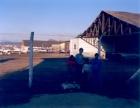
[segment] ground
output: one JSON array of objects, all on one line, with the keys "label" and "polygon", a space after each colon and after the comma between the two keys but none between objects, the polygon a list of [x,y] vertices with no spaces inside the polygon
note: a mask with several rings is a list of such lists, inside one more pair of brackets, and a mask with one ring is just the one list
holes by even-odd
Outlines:
[{"label": "ground", "polygon": [[[19,56],[11,56],[10,59],[3,61],[2,59],[1,65],[0,63],[1,68],[0,69],[5,68],[5,64],[9,70],[4,72],[6,74],[1,74],[0,81],[0,107],[16,108],[32,108],[30,107],[38,108],[42,108],[49,107],[53,108],[60,107],[71,107],[78,108],[76,107],[82,108],[80,107],[87,108],[95,107],[98,108],[110,108],[114,107],[119,108],[123,107],[126,108],[137,108],[139,105],[137,97],[138,97],[138,93],[137,89],[133,86],[126,86],[125,84],[125,80],[126,80],[137,70],[138,66],[136,66],[134,62],[133,64],[123,63],[121,64],[117,62],[109,62],[104,60],[103,63],[102,70],[104,86],[100,92],[95,92],[89,91],[91,92],[85,92],[81,90],[68,91],[64,91],[61,87],[61,84],[69,79],[69,74],[67,70],[67,66],[66,64],[67,60],[67,56],[56,54],[58,55],[53,55],[42,54],[38,55],[35,55],[36,63],[34,66],[33,84],[31,89],[28,88],[28,71],[27,66],[22,61],[26,61],[27,64],[27,55]],[[14,72],[10,70],[12,66],[11,65],[11,61],[14,66],[16,70]],[[21,68],[20,66],[18,71],[15,67],[22,63]],[[8,57],[3,57],[3,59],[4,59]],[[18,61],[20,59],[22,62]]]},{"label": "ground", "polygon": [[[0,64],[1,62],[0,67],[0,76],[1,76],[8,73],[19,70],[24,69],[28,67],[28,54],[20,54],[22,55],[17,54],[13,54],[13,55],[6,56],[0,55]],[[44,57],[51,58],[56,58],[67,57],[67,54],[51,54],[41,53],[39,54],[34,54],[34,60],[33,58],[34,65],[39,64],[43,59],[41,58],[46,58]]]},{"label": "ground", "polygon": [[138,108],[140,104],[136,101],[135,100],[131,100],[120,98],[111,99],[107,97],[93,94],[83,93],[67,93],[63,94],[47,94],[33,97],[29,102],[21,105],[13,105],[6,108]]}]

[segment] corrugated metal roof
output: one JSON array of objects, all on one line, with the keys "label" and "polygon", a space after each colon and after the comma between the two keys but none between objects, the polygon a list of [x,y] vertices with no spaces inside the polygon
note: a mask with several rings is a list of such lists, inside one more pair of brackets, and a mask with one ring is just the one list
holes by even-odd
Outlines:
[{"label": "corrugated metal roof", "polygon": [[136,13],[126,12],[112,11],[104,11],[104,12],[109,14],[112,15],[112,16],[117,18],[128,23],[138,27],[140,27],[140,13]]}]

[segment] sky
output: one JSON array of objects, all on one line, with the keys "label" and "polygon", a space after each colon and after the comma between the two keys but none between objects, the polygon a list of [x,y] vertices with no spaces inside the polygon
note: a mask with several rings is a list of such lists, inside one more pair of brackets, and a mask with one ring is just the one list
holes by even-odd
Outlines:
[{"label": "sky", "polygon": [[96,17],[100,14],[101,10],[123,11],[138,13],[140,13],[140,0],[0,0],[0,40],[4,40],[19,41],[25,39],[29,39],[30,33],[31,31],[35,32],[35,39],[44,40],[51,39],[55,39],[60,40],[73,38],[87,29],[88,26],[94,21]]}]

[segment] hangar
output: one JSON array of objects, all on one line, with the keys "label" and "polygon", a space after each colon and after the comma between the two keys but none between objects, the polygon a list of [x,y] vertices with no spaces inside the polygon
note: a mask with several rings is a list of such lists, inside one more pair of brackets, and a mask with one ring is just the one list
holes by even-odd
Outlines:
[{"label": "hangar", "polygon": [[106,57],[109,57],[107,56],[113,54],[130,55],[130,54],[137,55],[140,53],[140,13],[121,12],[117,11],[101,11],[101,12],[95,20],[83,33],[78,36],[78,38],[80,38],[87,43],[97,48],[98,48],[99,42],[101,42],[101,48],[100,46],[101,51],[105,51]]}]

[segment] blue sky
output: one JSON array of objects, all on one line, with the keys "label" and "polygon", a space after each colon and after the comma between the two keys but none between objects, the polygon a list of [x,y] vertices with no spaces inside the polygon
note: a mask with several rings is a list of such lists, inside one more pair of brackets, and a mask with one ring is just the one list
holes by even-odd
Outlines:
[{"label": "blue sky", "polygon": [[62,39],[67,38],[71,38],[83,32],[94,20],[100,12],[102,10],[124,11],[139,13],[140,13],[140,0],[0,0],[0,40],[17,40],[28,39],[29,37],[29,32],[34,31],[36,35],[36,39],[40,39],[40,40],[52,38]]}]

